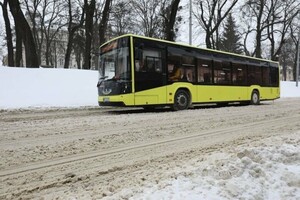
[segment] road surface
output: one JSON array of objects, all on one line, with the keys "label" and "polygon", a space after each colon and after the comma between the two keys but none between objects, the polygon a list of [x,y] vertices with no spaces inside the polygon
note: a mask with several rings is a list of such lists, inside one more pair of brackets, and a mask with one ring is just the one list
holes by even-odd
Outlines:
[{"label": "road surface", "polygon": [[15,199],[20,198],[39,199],[43,197],[47,199],[64,199],[72,197],[80,199],[91,198],[95,199],[106,198],[129,187],[141,187],[150,183],[154,184],[165,178],[169,178],[168,170],[176,168],[180,164],[202,155],[208,155],[212,152],[219,151],[229,146],[235,146],[280,135],[294,133],[300,130],[300,98],[287,98],[275,101],[265,102],[258,106],[241,106],[237,105],[224,107],[208,106],[200,106],[188,110],[176,112],[165,110],[154,112],[146,112],[141,109],[90,108],[62,109],[4,110],[0,111],[0,199]]}]

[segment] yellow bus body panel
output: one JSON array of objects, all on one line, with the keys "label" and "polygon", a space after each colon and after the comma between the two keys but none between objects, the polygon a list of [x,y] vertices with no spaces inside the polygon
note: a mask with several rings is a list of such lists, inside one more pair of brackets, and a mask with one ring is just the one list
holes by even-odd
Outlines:
[{"label": "yellow bus body panel", "polygon": [[156,88],[134,93],[129,94],[106,96],[100,96],[98,99],[99,102],[123,102],[125,106],[136,106],[159,105],[169,105],[174,103],[174,98],[175,94],[179,89],[183,89],[188,91],[191,97],[191,103],[206,103],[225,102],[229,102],[250,101],[252,92],[254,90],[258,90],[260,95],[260,100],[272,100],[280,98],[280,89],[277,87],[262,87],[257,85],[251,86],[223,86],[205,85],[201,86],[188,83],[173,83],[173,84]]},{"label": "yellow bus body panel", "polygon": [[113,95],[111,96],[98,96],[98,101],[101,102],[105,102],[116,103],[123,102],[125,106],[133,106],[134,104],[134,94],[130,93],[132,94]]},{"label": "yellow bus body panel", "polygon": [[153,105],[166,104],[166,87],[164,86],[162,87],[155,88],[153,89],[145,90],[140,92],[136,92],[135,95],[134,100],[135,98],[135,105],[140,105],[144,106],[149,105]]},{"label": "yellow bus body panel", "polygon": [[[276,99],[280,98],[280,89],[277,87],[261,87],[258,89],[260,94],[260,99],[263,100],[269,100]],[[251,96],[251,93],[250,94]]]},{"label": "yellow bus body panel", "polygon": [[248,89],[247,87],[233,86],[210,86],[204,85],[206,86],[199,86],[197,92],[198,90],[198,97],[197,102],[210,102],[239,101],[243,101],[249,99],[248,97],[247,99],[247,93]]}]

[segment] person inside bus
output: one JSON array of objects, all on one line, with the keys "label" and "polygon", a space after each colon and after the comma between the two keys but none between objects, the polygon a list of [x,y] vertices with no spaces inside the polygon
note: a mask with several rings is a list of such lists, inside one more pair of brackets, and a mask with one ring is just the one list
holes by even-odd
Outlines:
[{"label": "person inside bus", "polygon": [[182,75],[181,70],[178,66],[179,65],[174,65],[173,72],[170,74],[169,79],[172,81],[179,81],[181,79]]},{"label": "person inside bus", "polygon": [[186,73],[186,78],[188,82],[193,82],[193,78],[194,80],[193,75],[193,71],[191,70],[187,70]]},{"label": "person inside bus", "polygon": [[135,63],[136,71],[142,71],[143,67],[144,69],[143,62],[142,60],[141,60],[135,60]]}]

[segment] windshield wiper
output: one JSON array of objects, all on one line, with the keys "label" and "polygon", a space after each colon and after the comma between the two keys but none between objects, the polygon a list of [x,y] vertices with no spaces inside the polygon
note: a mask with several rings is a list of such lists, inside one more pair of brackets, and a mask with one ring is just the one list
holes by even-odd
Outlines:
[{"label": "windshield wiper", "polygon": [[99,87],[103,81],[107,78],[109,77],[107,76],[103,76],[99,78],[97,85],[97,87]]},{"label": "windshield wiper", "polygon": [[103,76],[99,78],[99,80],[103,80],[109,77],[107,76]]}]

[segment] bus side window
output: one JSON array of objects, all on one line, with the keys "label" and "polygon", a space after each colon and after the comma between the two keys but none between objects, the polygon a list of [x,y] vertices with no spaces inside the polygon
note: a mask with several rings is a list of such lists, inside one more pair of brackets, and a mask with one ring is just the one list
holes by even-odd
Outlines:
[{"label": "bus side window", "polygon": [[153,57],[147,56],[146,59],[146,67],[145,67],[147,71],[151,72],[155,72],[160,73],[162,72],[162,61],[160,57]]},{"label": "bus side window", "polygon": [[271,64],[270,71],[270,82],[271,86],[278,87],[279,85],[279,80],[278,73],[279,75],[279,70],[278,66],[272,66]]},{"label": "bus side window", "polygon": [[251,85],[261,85],[262,81],[262,74],[261,67],[256,65],[248,65],[248,84]]},{"label": "bus side window", "polygon": [[195,67],[188,67],[186,70],[186,75],[185,75],[188,82],[193,82],[191,83],[195,82]]},{"label": "bus side window", "polygon": [[270,80],[270,70],[269,66],[263,66],[262,69],[262,77],[263,75],[262,84],[264,86],[269,86],[271,85]]},{"label": "bus side window", "polygon": [[214,83],[219,84],[231,84],[231,67],[230,62],[224,61],[214,61]]},{"label": "bus side window", "polygon": [[143,72],[162,72],[162,60],[161,51],[155,49],[149,48],[143,48],[145,49],[140,49],[136,50],[137,57],[135,59],[135,67],[136,71]]},{"label": "bus side window", "polygon": [[[168,80],[174,82],[174,81],[178,81],[182,79],[183,74],[183,70],[180,66],[179,68],[179,64],[177,63],[175,64],[169,64],[168,67],[168,71],[169,71],[168,75]],[[171,69],[170,72],[169,69],[170,69]]]},{"label": "bus side window", "polygon": [[212,61],[210,60],[198,59],[198,77],[198,83],[211,84],[212,82]]},{"label": "bus side window", "polygon": [[247,66],[245,64],[233,63],[232,64],[232,70],[233,76],[232,74],[233,80],[233,84],[236,85],[246,85],[247,83]]}]

